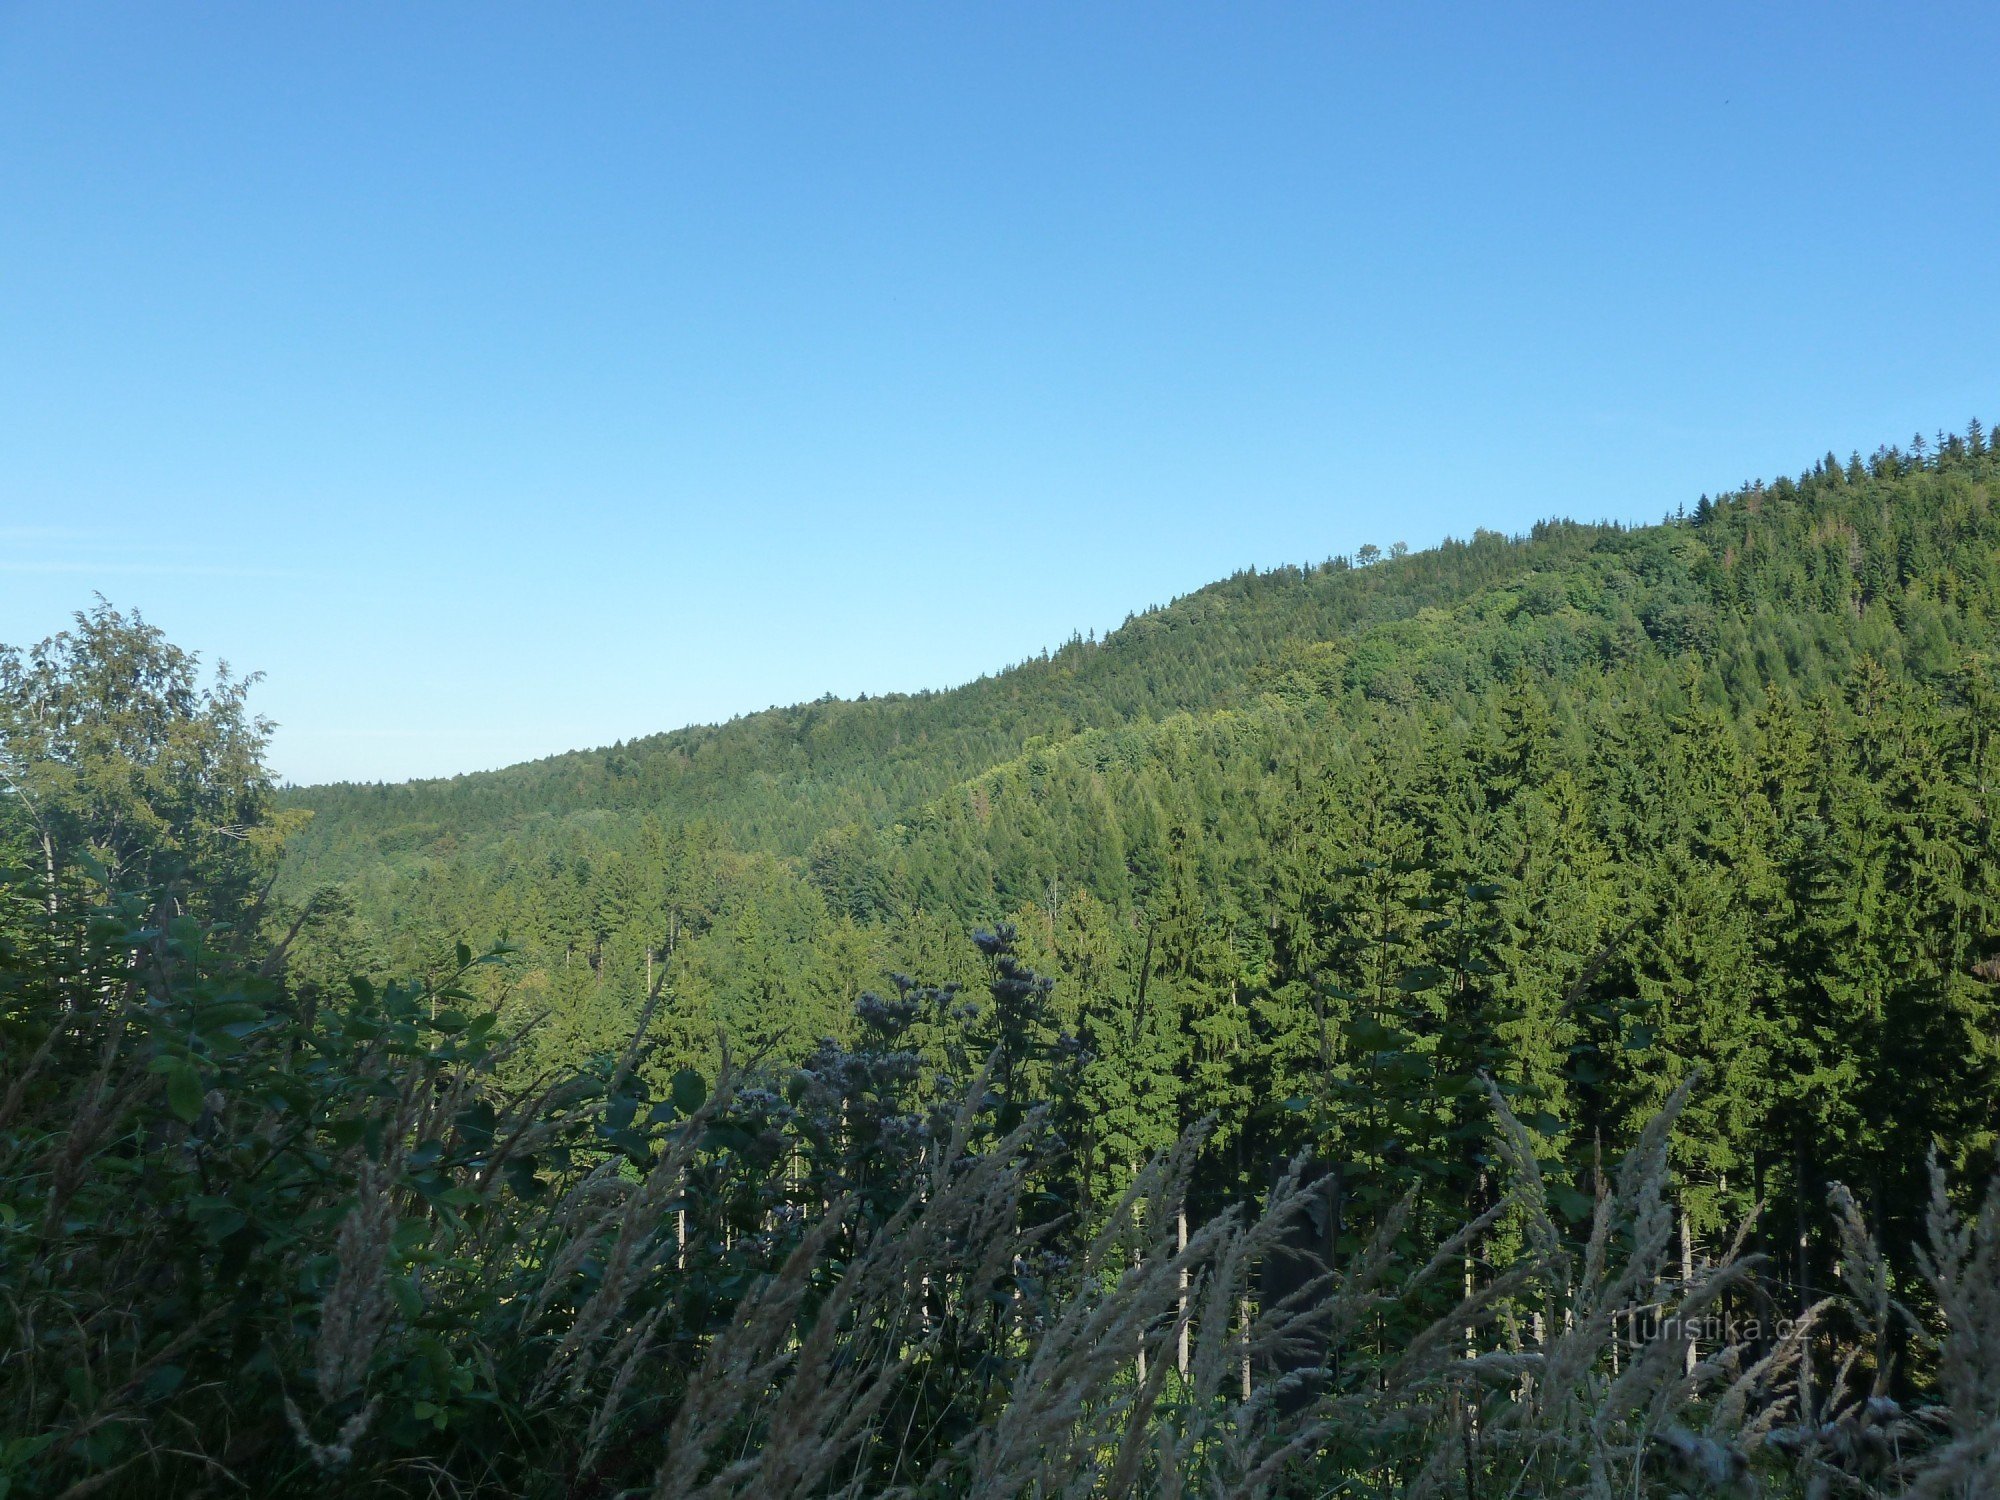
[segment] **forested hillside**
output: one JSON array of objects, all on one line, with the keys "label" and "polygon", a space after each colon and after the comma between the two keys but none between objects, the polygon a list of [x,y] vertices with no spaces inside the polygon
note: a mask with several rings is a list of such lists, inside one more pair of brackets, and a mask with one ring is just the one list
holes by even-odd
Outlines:
[{"label": "forested hillside", "polygon": [[[606,810],[647,812],[672,821],[700,817],[726,829],[735,843],[799,854],[820,830],[846,822],[881,822],[1021,750],[1030,736],[1056,737],[1240,701],[1255,669],[1296,639],[1328,639],[1457,601],[1537,566],[1533,557],[1483,532],[1476,543],[1408,557],[1395,568],[1372,573],[1342,558],[1317,567],[1241,573],[1168,606],[1135,617],[1102,642],[1075,639],[1054,651],[953,691],[850,700],[832,698],[492,772],[410,784],[312,787],[289,794],[320,816],[290,852],[289,881],[375,866],[381,859],[444,852],[565,817],[583,821]],[[995,562],[994,588],[1004,595],[1007,559]]]},{"label": "forested hillside", "polygon": [[[1626,530],[1550,522],[1512,541],[1490,532],[1423,552],[1242,573],[1132,620],[1101,642],[1078,640],[958,690],[852,701],[829,699],[492,772],[398,785],[312,787],[288,794],[318,817],[291,849],[286,879],[294,884],[380,865],[435,859],[523,832],[547,838],[551,820],[588,825],[606,811],[712,823],[737,846],[800,854],[826,828],[891,821],[1042,739],[1226,708],[1256,707],[1269,692],[1306,683],[1328,697],[1352,688],[1369,702],[1451,701],[1523,672],[1552,674],[1658,651],[1717,650],[1741,696],[1758,685],[1737,678],[1817,681],[1828,661],[1876,643],[1847,630],[1826,638],[1806,617],[1885,604],[1919,653],[1935,653],[1961,595],[1939,598],[1940,619],[1907,617],[1909,584],[1944,563],[1958,536],[1906,536],[1911,523],[1867,515],[1867,494],[1911,471],[1915,460],[1891,452],[1843,466],[1830,455],[1808,475],[1699,504],[1688,543],[1684,527]],[[1771,639],[1737,640],[1723,628],[1730,616],[1774,613],[1794,622]],[[1983,476],[1983,435],[1959,453],[1970,483]],[[1709,527],[1703,516],[1735,505],[1755,519]],[[1845,529],[1836,537],[1795,530],[1802,515]],[[1009,562],[999,559],[993,586],[1003,593]],[[1981,570],[1946,587],[1982,586]]]},{"label": "forested hillside", "polygon": [[1707,1069],[1703,1130],[1685,1149],[1696,1226],[1712,1235],[1752,1202],[1860,1165],[1889,1210],[1914,1212],[1927,1143],[1943,1139],[1961,1162],[1990,1147],[2000,1040],[1989,963],[2000,950],[1991,838],[1994,631],[2000,619],[2000,461],[1973,430],[1700,500],[1685,517],[1639,529],[1551,522],[1516,540],[1489,533],[1410,556],[1245,574],[955,693],[811,705],[453,782],[297,790],[286,800],[315,814],[287,858],[293,893],[329,880],[304,939],[378,967],[411,967],[467,937],[518,946],[509,1004],[551,1014],[542,1045],[567,1057],[623,1034],[658,981],[663,1028],[687,1063],[712,1067],[718,1034],[793,1059],[846,1026],[854,998],[892,971],[970,980],[969,926],[1010,920],[1087,1050],[1102,1186],[1198,1116],[1219,1116],[1216,1194],[1246,1186],[1299,1139],[1299,1101],[1386,1063],[1461,1077],[1492,1068],[1585,1155],[1624,1135],[1690,1067]]},{"label": "forested hillside", "polygon": [[166,1493],[753,1496],[1304,1495],[1991,1495],[2000,1483],[2000,456],[1970,430],[1740,489],[1644,529],[1556,522],[1418,553],[1243,575],[953,693],[806,706],[446,783],[275,790],[243,680],[199,687],[195,659],[105,603],[41,645],[0,656],[0,1389],[19,1435],[0,1435],[0,1494]]},{"label": "forested hillside", "polygon": [[1691,1225],[1705,1244],[1761,1200],[1804,1228],[1829,1176],[1857,1182],[1900,1234],[1919,1215],[1934,1141],[1961,1167],[1991,1160],[2000,1053],[2000,870],[1992,858],[2000,697],[2000,461],[1975,423],[1969,432],[1749,485],[1650,528],[1548,522],[1516,540],[1489,533],[1413,555],[1242,575],[956,693],[803,707],[451,783],[297,791],[316,818],[294,853],[293,888],[345,873],[325,902],[327,930],[365,933],[372,963],[409,967],[465,935],[519,946],[508,1002],[522,1015],[547,1010],[548,1055],[581,1056],[626,1032],[654,984],[676,1059],[712,1069],[719,1037],[792,1060],[847,1028],[854,999],[890,971],[971,982],[979,971],[961,936],[975,923],[1012,922],[1030,963],[1056,980],[1056,1024],[1081,1039],[1096,1192],[1204,1115],[1219,1122],[1201,1183],[1214,1204],[1263,1182],[1341,1092],[1392,1077],[1413,1116],[1362,1123],[1335,1110],[1341,1153],[1414,1152],[1461,1203],[1479,1174],[1447,1099],[1483,1068],[1498,1076],[1579,1174],[1699,1067],[1698,1127],[1678,1147]]}]

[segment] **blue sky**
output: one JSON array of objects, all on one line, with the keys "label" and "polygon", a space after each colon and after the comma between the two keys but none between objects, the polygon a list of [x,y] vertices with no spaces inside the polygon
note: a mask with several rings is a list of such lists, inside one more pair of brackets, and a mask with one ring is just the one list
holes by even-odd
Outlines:
[{"label": "blue sky", "polygon": [[205,655],[268,674],[254,701],[280,723],[273,761],[291,779],[387,778],[475,769],[819,695],[951,685],[1233,571],[1564,515],[1651,519],[1702,492],[2000,410],[2000,109],[1985,7],[904,5],[0,5],[0,641],[39,639],[99,591]]}]

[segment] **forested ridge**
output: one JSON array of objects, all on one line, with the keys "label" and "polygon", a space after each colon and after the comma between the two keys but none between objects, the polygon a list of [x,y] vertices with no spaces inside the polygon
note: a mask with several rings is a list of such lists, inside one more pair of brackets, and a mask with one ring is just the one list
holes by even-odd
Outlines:
[{"label": "forested ridge", "polygon": [[[1405,557],[1245,574],[955,693],[811,705],[453,782],[290,792],[315,818],[293,845],[290,885],[352,871],[326,910],[369,934],[373,962],[410,967],[464,935],[520,948],[511,1003],[554,1010],[549,1045],[583,1047],[626,1028],[663,972],[664,1025],[694,1065],[712,1066],[717,1033],[795,1057],[845,1026],[854,998],[891,971],[970,981],[969,926],[1008,920],[1097,1061],[1105,1160],[1127,1164],[1209,1112],[1243,1148],[1237,1182],[1292,1143],[1317,995],[1337,994],[1329,1024],[1344,1066],[1362,997],[1456,963],[1484,1062],[1585,1141],[1618,1136],[1693,1065],[1709,1070],[1695,1215],[1711,1234],[1779,1183],[1868,1159],[1872,1184],[1907,1210],[1932,1138],[1967,1156],[1990,1147],[2000,1031],[1985,965],[2000,951],[1990,860],[1992,667],[2000,600],[1996,457],[1972,432],[1745,487],[1652,528],[1547,522],[1518,540],[1487,533]],[[1438,991],[1392,988],[1408,1040],[1441,1021]]]},{"label": "forested ridge", "polygon": [[678,1495],[1985,1494],[2000,1477],[2000,862],[2000,458],[1977,425],[1711,497],[1653,527],[1574,523],[1245,574],[952,692],[809,704],[474,776],[396,786],[273,787],[243,680],[198,687],[194,659],[104,603],[37,648],[1,650],[0,912],[0,1389],[20,1427],[0,1444],[0,1492]]},{"label": "forested ridge", "polygon": [[[351,872],[360,864],[498,837],[547,820],[626,810],[717,822],[740,844],[799,854],[825,827],[889,821],[1022,750],[1028,740],[1259,703],[1287,652],[1315,643],[1343,653],[1338,681],[1327,673],[1330,657],[1304,663],[1321,689],[1358,688],[1372,701],[1463,697],[1518,671],[1556,672],[1636,653],[1644,638],[1669,652],[1718,647],[1753,677],[1817,677],[1816,643],[1785,632],[1745,660],[1742,641],[1712,637],[1723,615],[1746,613],[1822,614],[1882,601],[1903,630],[1910,584],[1969,539],[1953,535],[1905,536],[1910,521],[1866,515],[1866,493],[1912,463],[1899,453],[1841,466],[1830,453],[1810,474],[1768,488],[1781,513],[1798,506],[1838,531],[1846,565],[1799,515],[1763,515],[1763,484],[1697,507],[1692,545],[1666,546],[1660,529],[1547,523],[1511,541],[1491,532],[1397,559],[1373,549],[1313,566],[1246,571],[1129,621],[1101,642],[1077,640],[957,690],[846,701],[831,698],[490,772],[396,785],[338,785],[296,789],[287,795],[319,816],[291,850],[289,880]],[[1522,613],[1565,618],[1532,630],[1502,628]],[[1936,583],[1948,589],[1981,588],[1983,567]],[[1965,478],[1984,482],[1983,455],[1964,448]],[[1734,505],[1741,514],[1717,528],[1702,524],[1704,506],[1720,515]],[[1738,559],[1735,547],[1773,547],[1784,556]],[[996,558],[994,588],[1003,594],[1010,560]],[[1932,600],[1951,613],[1961,594]],[[1938,647],[1925,620],[1922,650]]]},{"label": "forested ridge", "polygon": [[[292,850],[290,881],[427,851],[439,840],[482,840],[551,819],[634,809],[673,819],[700,817],[729,827],[737,842],[799,854],[822,829],[847,821],[878,823],[1019,752],[1031,736],[1055,737],[1230,704],[1243,698],[1253,670],[1293,639],[1321,639],[1461,599],[1466,592],[1535,565],[1510,549],[1468,560],[1451,548],[1410,557],[1393,578],[1367,575],[1349,560],[1239,575],[1136,617],[1100,642],[1075,638],[1055,650],[955,690],[848,700],[830,698],[486,773],[400,784],[337,785],[292,789],[287,796],[322,815]],[[995,586],[1004,594],[1005,564],[996,564]]]}]

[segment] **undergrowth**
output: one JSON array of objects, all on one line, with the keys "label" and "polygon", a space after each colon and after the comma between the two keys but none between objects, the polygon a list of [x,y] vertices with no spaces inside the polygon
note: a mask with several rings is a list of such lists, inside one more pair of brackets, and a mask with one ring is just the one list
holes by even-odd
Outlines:
[{"label": "undergrowth", "polygon": [[[14,939],[0,967],[0,1496],[168,1494],[510,1496],[1621,1496],[1695,1494],[1986,1496],[2000,1494],[2000,1191],[1963,1210],[1937,1174],[1920,1288],[1897,1286],[1845,1189],[1832,1195],[1843,1236],[1842,1288],[1798,1317],[1779,1320],[1748,1257],[1683,1267],[1666,1148],[1692,1082],[1681,1087],[1604,1184],[1581,1231],[1550,1209],[1532,1137],[1491,1093],[1500,1144],[1493,1204],[1438,1244],[1415,1240],[1408,1200],[1329,1235],[1328,1175],[1307,1156],[1289,1164],[1260,1199],[1192,1225],[1182,1215],[1201,1130],[1142,1166],[1117,1202],[1085,1204],[1065,1192],[1065,1044],[1028,1063],[1015,1032],[982,1033],[957,994],[906,983],[859,1006],[856,1046],[823,1045],[800,1069],[729,1063],[716,1081],[655,1070],[644,1024],[623,1051],[566,1076],[525,1076],[520,1045],[474,998],[471,975],[505,955],[460,953],[449,975],[305,1006],[285,986],[281,964],[226,956],[215,933],[129,898],[58,912],[23,874],[6,885]],[[1047,992],[988,934],[997,1017]]]}]

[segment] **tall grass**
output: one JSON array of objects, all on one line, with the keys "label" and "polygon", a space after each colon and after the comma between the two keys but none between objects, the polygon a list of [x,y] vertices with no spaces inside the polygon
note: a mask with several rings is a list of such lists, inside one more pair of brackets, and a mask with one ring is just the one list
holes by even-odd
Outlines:
[{"label": "tall grass", "polygon": [[1937,1175],[1919,1296],[1895,1286],[1851,1196],[1836,1188],[1843,1286],[1805,1317],[1777,1327],[1754,1260],[1682,1269],[1667,1148],[1690,1084],[1678,1091],[1607,1180],[1582,1233],[1551,1212],[1532,1140],[1494,1092],[1503,1181],[1494,1205],[1436,1244],[1412,1244],[1407,1203],[1324,1259],[1297,1230],[1325,1210],[1323,1177],[1302,1157],[1258,1201],[1183,1227],[1199,1130],[1142,1167],[1118,1201],[1083,1212],[1050,1200],[1063,1168],[1061,1101],[1016,1098],[1006,1044],[950,1081],[926,1073],[910,1035],[954,1011],[950,993],[916,988],[864,1003],[856,1048],[824,1047],[794,1073],[730,1066],[718,1081],[651,1076],[645,1039],[570,1076],[522,1078],[505,1066],[517,1045],[472,998],[470,953],[441,981],[356,991],[350,1003],[301,1015],[279,981],[217,958],[192,925],[158,929],[140,907],[108,903],[50,928],[24,882],[22,940],[0,956],[0,1495],[839,1496],[2000,1495],[2000,1188],[1966,1211]]}]

